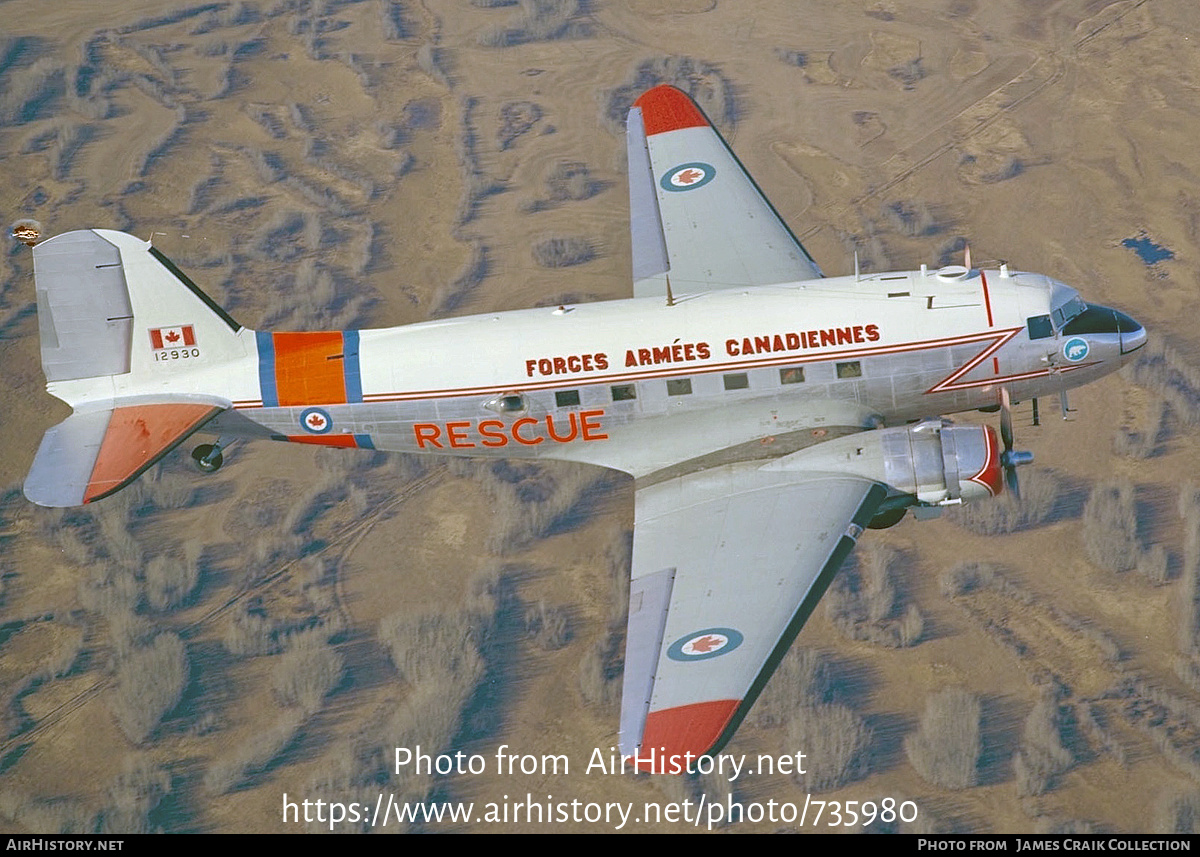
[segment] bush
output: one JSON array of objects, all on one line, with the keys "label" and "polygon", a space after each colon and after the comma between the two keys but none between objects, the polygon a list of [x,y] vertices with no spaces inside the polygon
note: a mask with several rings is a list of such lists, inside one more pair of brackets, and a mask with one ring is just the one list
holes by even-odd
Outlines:
[{"label": "bush", "polygon": [[121,729],[132,742],[140,744],[152,734],[165,714],[177,705],[189,680],[190,666],[185,646],[178,636],[169,632],[158,635],[150,646],[134,650],[119,666],[117,672],[117,687],[110,707]]},{"label": "bush", "polygon": [[183,604],[194,590],[199,578],[200,571],[196,548],[189,544],[189,550],[182,556],[175,554],[163,554],[156,557],[147,564],[145,571],[145,587],[147,600],[153,609],[166,610]]},{"label": "bush", "polygon": [[871,731],[853,711],[843,705],[819,705],[798,710],[788,725],[788,746],[804,748],[806,773],[793,775],[797,782],[813,791],[824,791],[837,788],[865,775],[868,770],[868,752],[871,741]]},{"label": "bush", "polygon": [[1033,527],[1047,521],[1053,516],[1060,495],[1059,480],[1049,471],[1024,468],[1019,474],[1022,499],[1018,502],[1008,492],[997,498],[984,500],[964,505],[954,512],[951,519],[970,531],[983,535],[1006,534]]},{"label": "bush", "polygon": [[1063,744],[1062,735],[1066,725],[1057,699],[1051,695],[1043,695],[1030,712],[1025,721],[1019,750],[1014,760],[1014,771],[1016,775],[1018,794],[1022,796],[1032,796],[1041,795],[1053,787],[1054,779],[1071,768],[1075,761],[1074,754]]},{"label": "bush", "polygon": [[536,242],[532,248],[535,261],[544,268],[560,268],[583,264],[593,259],[597,254],[591,240],[584,237],[556,237]]},{"label": "bush", "polygon": [[1086,552],[1090,560],[1099,567],[1118,572],[1136,568],[1140,553],[1140,545],[1137,533],[1137,513],[1133,485],[1122,481],[1102,484],[1093,489],[1083,510],[1082,535]]},{"label": "bush", "polygon": [[340,682],[344,672],[344,662],[338,651],[327,643],[321,630],[316,630],[289,637],[287,650],[276,661],[272,674],[273,689],[284,705],[297,706],[304,712],[311,714],[319,709],[324,698],[335,689]]},{"label": "bush", "polygon": [[788,722],[796,713],[797,707],[801,709],[814,707],[830,702],[832,683],[827,661],[817,650],[794,646],[782,660],[761,694],[753,709],[753,716],[758,725],[765,727],[779,726]]},{"label": "bush", "polygon": [[981,705],[977,696],[961,689],[947,689],[929,697],[917,732],[907,737],[904,744],[906,754],[910,762],[920,775],[930,782],[948,789],[961,789],[975,785],[977,781],[977,768],[981,752]]},{"label": "bush", "polygon": [[569,643],[572,637],[570,618],[566,609],[559,607],[548,607],[542,600],[536,605],[527,609],[525,613],[525,629],[540,648],[549,651],[561,649]]}]

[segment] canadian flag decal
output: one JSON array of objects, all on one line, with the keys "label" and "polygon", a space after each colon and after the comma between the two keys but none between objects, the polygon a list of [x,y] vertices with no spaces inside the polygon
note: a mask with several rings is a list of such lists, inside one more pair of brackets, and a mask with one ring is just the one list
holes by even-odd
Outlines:
[{"label": "canadian flag decal", "polygon": [[191,346],[196,345],[193,325],[183,325],[178,327],[160,328],[153,328],[149,330],[153,348],[157,350],[168,348]]}]

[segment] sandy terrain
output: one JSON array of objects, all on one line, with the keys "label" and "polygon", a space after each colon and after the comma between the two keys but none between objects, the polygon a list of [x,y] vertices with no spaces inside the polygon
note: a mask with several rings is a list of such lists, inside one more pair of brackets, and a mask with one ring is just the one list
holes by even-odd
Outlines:
[{"label": "sandy terrain", "polygon": [[[911,831],[1159,831],[1200,800],[1200,690],[1196,611],[1200,596],[1200,516],[1180,517],[1178,497],[1200,467],[1200,337],[1191,326],[1200,282],[1200,14],[1193,0],[1062,0],[1058,2],[686,0],[166,3],[120,0],[98,17],[94,2],[7,0],[0,50],[0,188],[6,222],[36,216],[49,234],[91,226],[147,235],[247,327],[287,329],[393,325],[450,315],[630,294],[624,149],[618,118],[640,89],[665,79],[690,88],[825,271],[895,269],[972,255],[1050,274],[1134,315],[1155,333],[1154,361],[1072,395],[1070,421],[1047,399],[1037,428],[1023,406],[1016,429],[1049,493],[1039,519],[1008,535],[981,535],[960,519],[902,524],[869,540],[893,549],[885,569],[895,603],[879,621],[850,625],[821,608],[797,641],[824,665],[816,703],[844,706],[870,732],[856,765],[821,799],[914,801],[918,820],[875,827]],[[717,781],[585,774],[592,749],[615,745],[632,488],[627,480],[579,468],[412,460],[260,443],[238,447],[211,478],[190,472],[182,449],[124,493],[82,512],[36,509],[18,491],[43,431],[67,412],[42,391],[30,252],[13,243],[0,260],[0,425],[8,450],[0,464],[0,827],[24,830],[300,831],[281,822],[282,797],[370,802],[381,793],[430,804],[510,799],[657,802],[726,795]],[[974,695],[981,753],[965,785],[920,770],[905,742],[924,732],[952,744],[948,729],[921,726],[928,701],[951,687]],[[1101,569],[1085,550],[1089,496],[1109,479],[1129,486],[1139,569]],[[812,713],[784,696],[745,724],[727,753],[805,753],[787,719]],[[426,751],[480,753],[490,764],[482,775],[392,776],[390,748],[420,744]],[[738,779],[735,800],[803,802],[813,784],[779,775]],[[498,746],[523,754],[567,754],[571,772],[495,775]],[[532,249],[551,236],[585,239],[593,258],[568,268],[543,268]],[[511,822],[416,824],[418,830],[610,830],[611,824]],[[989,574],[957,589],[945,572],[966,560],[991,563]],[[906,610],[920,616],[920,633],[900,647],[884,640]],[[793,830],[799,824],[762,821],[721,830]],[[157,644],[179,639],[183,661]],[[677,831],[667,822],[626,828]]]}]

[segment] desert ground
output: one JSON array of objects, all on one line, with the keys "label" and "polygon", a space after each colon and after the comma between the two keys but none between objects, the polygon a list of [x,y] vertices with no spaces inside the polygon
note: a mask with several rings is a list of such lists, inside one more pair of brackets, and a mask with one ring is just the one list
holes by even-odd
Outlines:
[{"label": "desert ground", "polygon": [[[726,753],[809,756],[805,775],[667,777],[586,771],[593,752],[615,746],[632,512],[629,478],[579,466],[417,458],[256,442],[235,447],[214,476],[193,472],[182,447],[120,494],[83,509],[38,509],[19,490],[43,432],[69,412],[43,391],[30,250],[10,240],[0,263],[0,771],[0,827],[16,831],[306,832],[331,826],[283,822],[284,799],[375,803],[378,794],[429,807],[476,805],[476,820],[395,822],[373,831],[611,831],[607,821],[478,819],[488,802],[648,803],[909,802],[908,817],[845,825],[768,819],[715,825],[717,832],[1190,832],[1200,816],[1200,340],[1195,315],[1200,287],[1200,9],[1193,0],[855,0],[293,0],[207,3],[5,0],[0,38],[0,196],[6,223],[36,217],[47,235],[96,226],[147,237],[248,328],[313,330],[396,325],[455,315],[631,295],[623,120],[628,104],[649,85],[670,81],[693,94],[826,273],[901,269],[959,261],[963,252],[1056,277],[1145,323],[1153,338],[1134,365],[1071,396],[1069,418],[1048,398],[1034,427],[1027,402],[1017,410],[1017,443],[1036,452],[1021,508],[1004,501],[868,534]],[[481,756],[482,774],[395,772],[394,747]],[[497,774],[495,757],[566,755],[571,769]],[[622,829],[671,833],[693,825],[643,819]],[[336,830],[370,829],[348,818]]]}]

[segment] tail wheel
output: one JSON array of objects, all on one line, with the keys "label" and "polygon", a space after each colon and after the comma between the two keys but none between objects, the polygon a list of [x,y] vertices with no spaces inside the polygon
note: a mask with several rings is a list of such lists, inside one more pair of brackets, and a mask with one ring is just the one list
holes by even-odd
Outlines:
[{"label": "tail wheel", "polygon": [[907,511],[906,506],[881,512],[876,515],[866,526],[871,529],[884,529],[889,528],[899,523],[903,518]]},{"label": "tail wheel", "polygon": [[220,468],[223,462],[223,455],[219,446],[212,444],[202,444],[195,447],[191,453],[191,457],[194,464],[201,472],[210,473],[214,472]]}]

